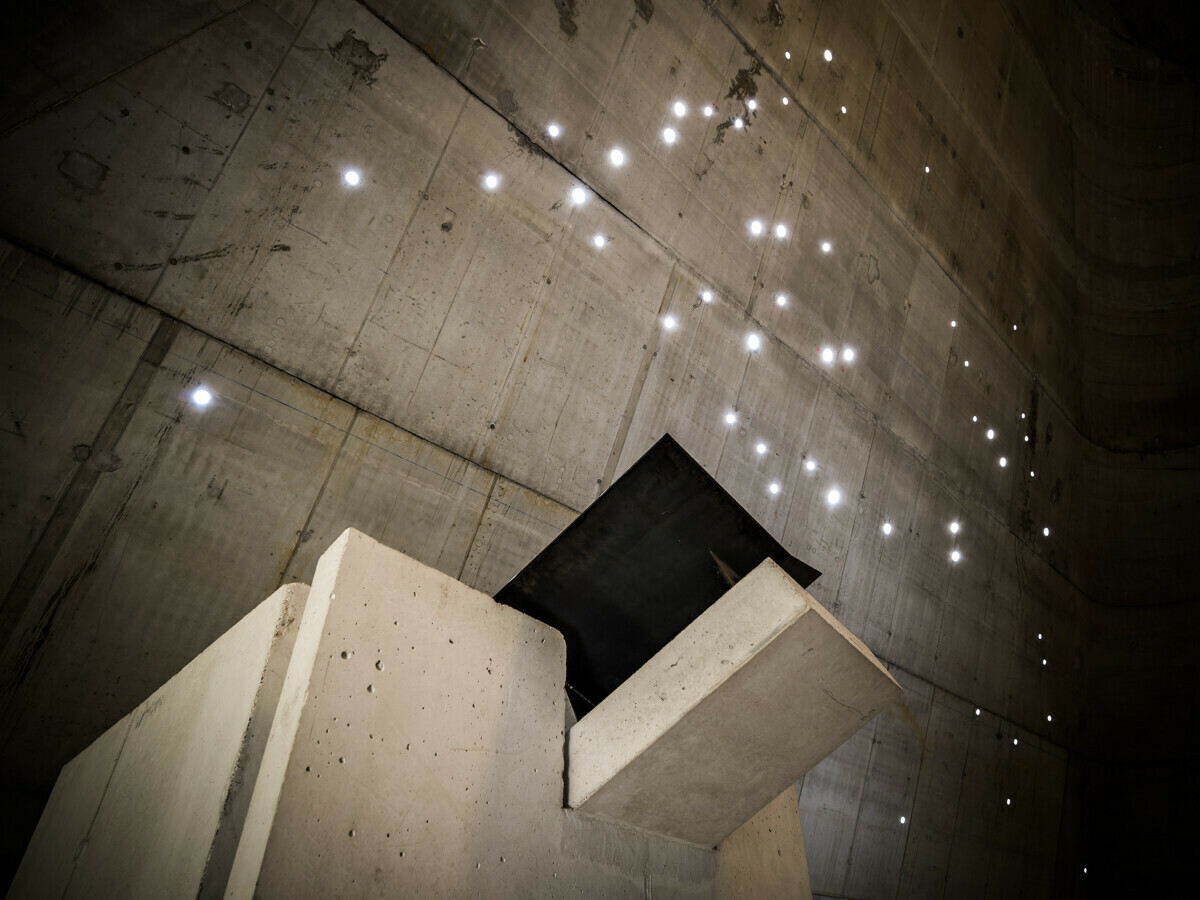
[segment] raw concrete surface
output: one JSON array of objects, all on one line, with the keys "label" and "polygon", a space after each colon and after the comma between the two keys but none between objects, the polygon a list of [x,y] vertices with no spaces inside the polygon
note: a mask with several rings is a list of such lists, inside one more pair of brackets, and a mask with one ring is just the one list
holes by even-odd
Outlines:
[{"label": "raw concrete surface", "polygon": [[777,795],[782,786],[796,781],[903,694],[899,686],[874,655],[769,558],[758,565],[569,730],[567,749],[567,801],[572,808],[705,846],[715,846]]},{"label": "raw concrete surface", "polygon": [[[811,593],[869,646],[920,705],[882,716],[804,780],[801,798],[814,885],[824,895],[944,896],[966,882],[994,895],[1072,896],[1087,890],[1083,864],[1131,892],[1164,891],[1191,860],[1187,811],[1200,802],[1194,742],[1196,468],[1196,72],[1146,43],[1162,5],[1026,0],[546,3],[539,0],[304,0],[156,7],[49,0],[5,28],[0,234],[4,235],[0,543],[0,681],[5,860],[13,871],[59,769],[285,580],[310,580],[319,550],[352,525],[486,592],[500,586],[667,429],[793,552],[824,571]],[[750,217],[789,227],[787,239],[749,235]],[[854,363],[823,364],[820,349],[855,348]],[[216,390],[206,411],[187,402],[200,381]],[[616,142],[630,158],[618,171],[604,161]],[[354,192],[338,180],[351,165],[364,174]],[[564,194],[578,183],[589,201],[572,208]],[[1019,787],[1039,801],[1001,805]]]},{"label": "raw concrete surface", "polygon": [[565,722],[565,644],[559,632],[353,530],[346,530],[319,560],[225,897],[394,896],[397,892],[429,897],[634,896],[806,896],[808,883],[798,811],[787,792],[717,850],[706,850],[641,830],[585,818],[562,807]]},{"label": "raw concrete surface", "polygon": [[308,592],[307,586],[294,584],[280,588],[104,735],[64,767],[7,896],[14,898],[114,897],[145,898],[219,896],[212,886],[225,884],[276,707]]}]

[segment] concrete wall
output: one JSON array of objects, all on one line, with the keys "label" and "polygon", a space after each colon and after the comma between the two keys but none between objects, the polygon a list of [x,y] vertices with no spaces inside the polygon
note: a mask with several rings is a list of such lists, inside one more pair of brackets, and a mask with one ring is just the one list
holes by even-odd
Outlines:
[{"label": "concrete wall", "polygon": [[[249,3],[181,8],[168,24],[146,15],[124,31],[47,27],[7,59],[25,59],[5,112],[0,231],[20,246],[5,261],[4,768],[12,807],[32,816],[59,767],[282,581],[308,580],[317,552],[349,524],[486,592],[495,590],[666,429],[792,551],[824,572],[813,593],[887,664],[909,696],[804,781],[801,796],[814,888],[828,896],[954,895],[956,885],[1069,897],[1088,858],[1123,866],[1093,811],[1111,808],[1102,773],[1164,778],[1193,755],[1168,718],[1140,712],[1163,684],[1185,685],[1196,630],[1187,528],[1196,520],[1195,438],[1177,412],[1196,344],[1183,300],[1162,316],[1142,299],[1161,272],[1095,267],[1097,215],[1080,215],[1080,147],[1131,146],[1089,127],[1072,99],[1110,37],[1075,8],[1035,3]],[[1186,89],[1126,96],[1091,80],[1087,94],[1129,114],[1150,97],[1164,136],[1194,96]],[[1187,128],[1133,194],[1175,196],[1195,168]],[[1105,302],[1137,305],[1120,318],[1135,340],[1114,356],[1105,342]],[[1186,204],[1161,222],[1100,210],[1150,235],[1190,229]],[[677,97],[690,114],[669,148],[657,138]],[[789,227],[789,238],[750,239],[752,215]],[[824,365],[819,348],[852,345],[853,365]],[[1191,265],[1171,263],[1179,298],[1195,291]],[[951,567],[949,521],[962,521],[961,562]],[[203,380],[217,396],[205,411],[187,403]],[[1163,792],[1167,822],[1188,792]],[[621,170],[604,162],[619,142],[630,156]],[[339,175],[357,168],[364,184],[347,191]],[[591,196],[574,209],[566,192],[583,184]],[[832,510],[823,497],[831,485],[847,500]],[[744,337],[758,331],[763,349],[748,353]]]},{"label": "concrete wall", "polygon": [[786,814],[773,802],[714,850],[562,808],[568,707],[565,689],[566,646],[559,632],[354,531],[346,531],[320,559],[254,795],[225,897],[390,897],[399,892],[430,897],[563,897],[567,896],[756,897],[809,897],[799,817],[790,791],[784,794]]},{"label": "concrete wall", "polygon": [[64,767],[7,896],[14,898],[118,897],[144,898],[220,896],[229,875],[305,605],[307,586],[292,584],[279,589]]}]

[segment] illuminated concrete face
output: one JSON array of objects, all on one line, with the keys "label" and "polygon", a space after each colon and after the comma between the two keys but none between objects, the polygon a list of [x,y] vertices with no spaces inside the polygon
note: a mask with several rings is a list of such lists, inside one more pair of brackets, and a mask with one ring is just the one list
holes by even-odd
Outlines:
[{"label": "illuminated concrete face", "polygon": [[220,897],[233,898],[362,895],[366,884],[386,894],[521,897],[550,895],[561,883],[598,897],[641,891],[652,877],[659,891],[695,896],[812,898],[794,789],[787,785],[714,851],[562,810],[564,728],[570,715],[563,689],[565,646],[557,631],[351,530],[320,558],[312,591],[299,584],[280,589],[65,768],[9,896]]},{"label": "illuminated concrete face", "polygon": [[574,808],[706,846],[715,845],[786,785],[798,779],[904,692],[867,649],[769,559],[744,578],[571,729],[568,744],[568,803]]}]

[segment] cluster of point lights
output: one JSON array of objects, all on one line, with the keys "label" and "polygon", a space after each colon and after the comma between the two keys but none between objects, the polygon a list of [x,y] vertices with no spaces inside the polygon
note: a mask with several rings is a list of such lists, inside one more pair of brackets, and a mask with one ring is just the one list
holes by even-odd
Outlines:
[{"label": "cluster of point lights", "polygon": [[[857,354],[851,346],[842,347],[840,353],[831,346],[819,348],[819,357],[824,364],[833,365],[840,356],[844,363],[853,363]],[[957,542],[963,528],[956,519],[948,525],[953,541],[949,556],[950,563],[956,565],[964,559]],[[201,386],[192,393],[192,402],[199,407],[206,407],[213,401],[211,390]],[[578,184],[569,191],[568,197],[571,205],[580,206],[588,201],[588,192]],[[628,161],[625,151],[619,147],[612,147],[608,153],[608,162],[615,167],[621,167]],[[830,508],[840,505],[844,497],[838,486],[832,486],[825,492],[825,501]],[[747,226],[751,236],[760,237],[767,233],[769,227],[760,219],[752,219]],[[489,192],[499,189],[502,176],[488,171],[483,178],[483,185]],[[672,126],[665,126],[660,133],[661,140],[669,146],[679,140],[679,132]],[[353,168],[343,172],[344,184],[356,188],[362,181],[361,173]],[[752,353],[761,350],[762,338],[752,331],[746,338],[747,349]],[[678,120],[688,115],[688,106],[682,101],[675,101],[670,110]],[[556,139],[562,135],[562,126],[551,122],[544,131],[549,138]],[[592,238],[593,246],[601,250],[612,240],[608,236],[597,233]],[[674,315],[663,316],[662,326],[672,332],[680,324]],[[815,459],[805,456],[802,469],[812,476],[818,468]],[[778,223],[771,230],[777,239],[786,239],[789,233],[786,225]],[[733,428],[739,421],[737,412],[730,410],[724,414],[725,424]],[[775,305],[781,308],[788,307],[788,296],[783,291],[775,294]],[[896,532],[892,520],[883,521],[881,531],[885,538]],[[778,496],[783,489],[778,481],[771,481],[766,489],[771,496]],[[759,457],[767,455],[768,445],[760,439],[753,448]],[[832,242],[825,240],[818,245],[823,254],[833,253]],[[705,289],[700,296],[703,303],[711,303],[714,298],[713,291]],[[702,107],[703,116],[710,119],[716,112],[712,104]],[[733,118],[732,125],[737,130],[744,129],[745,121],[741,116]],[[984,433],[988,442],[996,439],[996,430],[990,426]],[[833,52],[827,48],[822,55],[827,63],[833,61]],[[757,101],[752,98],[745,103],[751,112],[757,109]],[[1006,468],[1009,460],[1002,454],[997,461],[1000,468]],[[1050,527],[1042,528],[1043,537],[1050,537]],[[782,96],[782,105],[789,105],[788,96]],[[926,164],[923,171],[929,175],[932,169]],[[957,328],[957,320],[951,320],[950,328]],[[844,105],[839,108],[842,115],[848,114]],[[1012,806],[1012,798],[1006,798],[1005,805]],[[902,825],[906,824],[906,817],[902,815],[899,820]],[[971,361],[964,359],[963,366],[969,368]],[[1042,657],[1042,666],[1048,666],[1048,659]],[[1053,721],[1052,715],[1046,714],[1047,723]],[[975,708],[975,716],[981,715],[981,708]],[[1035,478],[1035,472],[1030,469],[1029,478]],[[1027,415],[1022,411],[1020,418],[1025,421]],[[972,416],[973,423],[978,423],[978,416]],[[1043,640],[1043,633],[1037,633],[1038,640]],[[791,53],[787,50],[785,57],[791,60]],[[1013,737],[1013,746],[1018,745],[1018,739]],[[1018,325],[1012,324],[1013,331],[1018,331]],[[1023,441],[1030,441],[1027,433]]]}]

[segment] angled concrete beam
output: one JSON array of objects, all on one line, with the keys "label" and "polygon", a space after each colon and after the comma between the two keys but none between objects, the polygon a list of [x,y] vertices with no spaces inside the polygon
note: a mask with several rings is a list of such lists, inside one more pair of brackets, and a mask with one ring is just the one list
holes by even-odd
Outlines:
[{"label": "angled concrete beam", "polygon": [[573,808],[709,847],[716,845],[904,692],[870,651],[769,558],[746,576],[569,731],[568,746],[568,803]]}]

